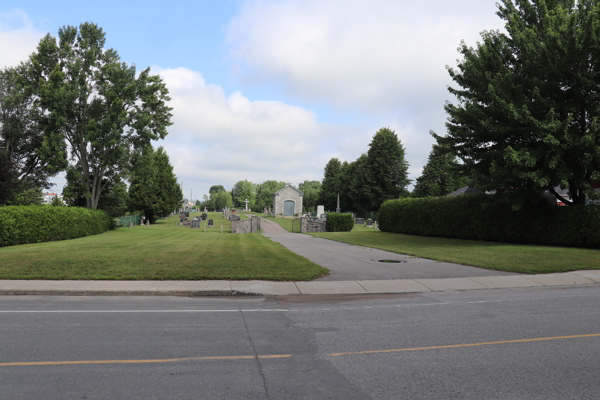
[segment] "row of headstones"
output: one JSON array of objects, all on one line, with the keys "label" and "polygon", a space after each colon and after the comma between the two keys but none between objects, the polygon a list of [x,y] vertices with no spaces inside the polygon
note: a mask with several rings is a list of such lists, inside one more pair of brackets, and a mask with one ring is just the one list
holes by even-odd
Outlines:
[{"label": "row of headstones", "polygon": [[[364,225],[365,223],[365,219],[363,218],[356,218],[355,220],[355,224],[358,225]],[[371,218],[369,218],[368,220],[367,218],[366,225],[367,227],[371,227],[373,224],[373,222]]]}]

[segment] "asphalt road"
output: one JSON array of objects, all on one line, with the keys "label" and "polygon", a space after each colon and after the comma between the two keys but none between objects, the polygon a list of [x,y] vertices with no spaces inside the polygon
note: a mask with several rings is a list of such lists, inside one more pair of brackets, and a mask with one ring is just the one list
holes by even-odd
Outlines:
[{"label": "asphalt road", "polygon": [[247,297],[215,298],[143,297],[56,297],[26,296],[0,297],[0,399],[12,399],[362,399],[600,399],[600,288],[592,286],[473,291],[377,296],[290,296],[278,298]]}]

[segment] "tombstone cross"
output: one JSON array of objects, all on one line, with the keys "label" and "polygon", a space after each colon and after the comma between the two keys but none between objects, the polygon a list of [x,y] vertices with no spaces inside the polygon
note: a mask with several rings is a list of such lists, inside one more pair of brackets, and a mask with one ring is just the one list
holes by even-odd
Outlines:
[{"label": "tombstone cross", "polygon": [[248,211],[248,202],[249,202],[247,198],[245,200],[245,211]]}]

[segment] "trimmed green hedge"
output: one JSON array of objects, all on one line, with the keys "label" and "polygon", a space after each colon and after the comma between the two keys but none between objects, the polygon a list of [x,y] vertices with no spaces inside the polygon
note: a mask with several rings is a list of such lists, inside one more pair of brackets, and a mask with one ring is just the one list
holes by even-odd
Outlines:
[{"label": "trimmed green hedge", "polygon": [[351,231],[354,225],[354,220],[351,214],[341,213],[328,213],[327,215],[326,230],[329,232],[344,232]]},{"label": "trimmed green hedge", "polygon": [[542,205],[536,208],[513,210],[510,203],[497,196],[479,194],[447,197],[409,198],[386,201],[381,207],[378,215],[379,227],[382,231],[415,235],[530,244],[538,244],[573,247],[600,248],[600,206],[560,207],[548,205]]},{"label": "trimmed green hedge", "polygon": [[83,208],[71,207],[35,206],[6,206],[0,208],[0,247],[13,245],[71,239],[101,233],[114,227],[114,221],[103,211]]}]

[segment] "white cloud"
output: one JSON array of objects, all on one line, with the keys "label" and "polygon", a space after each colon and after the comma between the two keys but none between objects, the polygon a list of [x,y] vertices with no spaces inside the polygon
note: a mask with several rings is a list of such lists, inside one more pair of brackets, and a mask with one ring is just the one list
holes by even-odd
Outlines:
[{"label": "white cloud", "polygon": [[340,108],[351,107],[362,112],[398,112],[407,114],[442,107],[449,80],[445,65],[454,65],[458,55],[456,50],[462,38],[473,46],[482,30],[502,27],[500,19],[494,15],[495,5],[491,2],[424,0],[419,2],[391,0],[301,0],[272,1],[268,0],[247,0],[229,26],[226,33],[233,58],[238,64],[235,69],[244,83],[270,83],[280,86],[290,95],[333,104]]},{"label": "white cloud", "polygon": [[434,142],[428,131],[444,134],[446,115],[443,108],[445,101],[453,99],[446,89],[452,82],[446,70],[446,65],[454,67],[460,55],[457,50],[462,39],[470,46],[475,46],[482,30],[503,29],[503,21],[495,15],[497,9],[494,1],[453,0],[423,0],[418,2],[397,0],[245,0],[226,30],[226,40],[233,63],[232,72],[241,84],[253,86],[269,85],[279,89],[289,98],[318,103],[342,112],[358,114],[370,127],[361,134],[349,135],[339,142],[338,151],[355,156],[367,151],[372,135],[381,127],[388,126],[395,130],[405,147],[412,180],[418,177]]},{"label": "white cloud", "polygon": [[[345,126],[318,122],[315,113],[304,108],[277,101],[252,101],[239,92],[227,95],[221,86],[205,83],[201,74],[186,68],[167,68],[153,67],[153,73],[158,73],[168,87],[171,100],[169,105],[173,108],[173,123],[165,140],[158,144],[165,147],[178,178],[184,182],[185,195],[189,196],[190,188],[194,189],[199,199],[212,185],[221,184],[230,189],[237,181],[246,179],[258,183],[268,180],[289,181],[296,184],[306,179],[322,179],[323,167],[332,156],[352,160],[359,155],[353,147],[344,147],[345,138],[364,135],[364,128],[357,126]],[[366,147],[367,141],[361,145]]]},{"label": "white cloud", "polygon": [[19,10],[15,10],[10,12],[0,13],[0,68],[15,66],[28,58],[30,54],[36,50],[36,46],[44,35],[44,33],[36,29],[27,14]]}]

